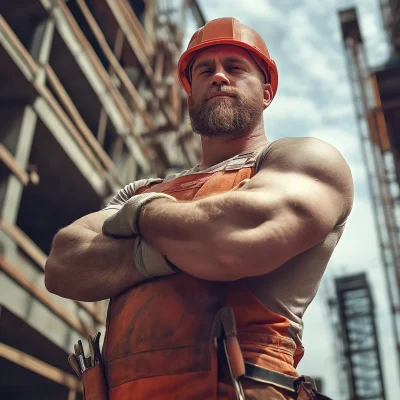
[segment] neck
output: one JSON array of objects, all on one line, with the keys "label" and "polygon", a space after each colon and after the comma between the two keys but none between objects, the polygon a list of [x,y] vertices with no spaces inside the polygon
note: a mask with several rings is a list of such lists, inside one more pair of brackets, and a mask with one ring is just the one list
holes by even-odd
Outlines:
[{"label": "neck", "polygon": [[202,143],[202,159],[199,165],[199,169],[205,169],[237,155],[239,154],[253,151],[268,144],[269,143],[263,128],[254,131],[250,134],[237,138],[211,138],[203,136],[201,137]]}]

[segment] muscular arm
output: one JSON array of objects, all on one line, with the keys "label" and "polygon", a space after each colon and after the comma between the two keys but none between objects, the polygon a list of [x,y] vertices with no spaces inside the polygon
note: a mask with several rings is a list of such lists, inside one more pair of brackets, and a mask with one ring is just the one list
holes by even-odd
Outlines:
[{"label": "muscular arm", "polygon": [[105,219],[117,211],[115,210],[103,210],[83,217],[59,231],[54,238],[50,254],[47,260],[45,270],[45,282],[47,290],[62,297],[84,301],[97,301],[109,298],[142,281],[143,277],[136,270],[133,259],[133,248],[134,238],[117,239],[102,235],[102,225]]},{"label": "muscular arm", "polygon": [[250,276],[263,275],[279,267],[290,259],[323,241],[336,225],[345,220],[351,208],[353,196],[353,186],[350,170],[338,151],[323,141],[308,139],[289,139],[276,144],[258,174],[237,190],[191,202],[173,202],[163,199],[155,200],[144,207],[140,225],[142,235],[181,270],[202,279],[228,281]]}]

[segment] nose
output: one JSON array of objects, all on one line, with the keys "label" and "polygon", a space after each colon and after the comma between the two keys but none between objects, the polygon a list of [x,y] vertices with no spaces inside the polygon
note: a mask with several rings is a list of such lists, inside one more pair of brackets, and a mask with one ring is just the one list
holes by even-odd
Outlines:
[{"label": "nose", "polygon": [[212,86],[218,85],[220,86],[225,85],[230,85],[230,82],[228,77],[227,76],[226,72],[222,66],[223,65],[218,65],[220,66],[217,66],[215,71],[214,73]]}]

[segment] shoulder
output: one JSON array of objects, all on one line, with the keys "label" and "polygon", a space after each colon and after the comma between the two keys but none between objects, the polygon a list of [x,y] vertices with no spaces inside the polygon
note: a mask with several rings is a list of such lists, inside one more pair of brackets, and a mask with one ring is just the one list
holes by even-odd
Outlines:
[{"label": "shoulder", "polygon": [[306,173],[306,174],[317,175],[333,174],[336,176],[342,174],[351,178],[351,171],[347,163],[341,154],[335,147],[324,141],[316,138],[308,137],[303,138],[286,138],[277,140],[271,143],[266,152],[261,168],[278,168],[282,171]]},{"label": "shoulder", "polygon": [[271,170],[304,175],[314,180],[323,183],[339,192],[344,202],[351,208],[354,196],[353,189],[353,181],[350,167],[339,151],[335,147],[324,141],[316,138],[308,137],[302,138],[286,138],[277,140],[271,143],[263,160],[260,171],[266,171]]}]

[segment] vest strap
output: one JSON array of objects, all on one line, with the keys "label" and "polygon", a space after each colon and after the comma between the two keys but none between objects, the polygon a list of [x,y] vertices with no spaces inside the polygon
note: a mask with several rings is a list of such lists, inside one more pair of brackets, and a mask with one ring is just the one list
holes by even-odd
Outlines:
[{"label": "vest strap", "polygon": [[246,372],[244,377],[259,382],[270,384],[297,394],[301,392],[301,388],[305,390],[309,393],[311,392],[317,400],[331,400],[327,397],[317,392],[317,387],[314,380],[308,376],[295,377],[287,375],[261,367],[250,363],[245,362],[245,368]]},{"label": "vest strap", "polygon": [[246,166],[246,167],[250,167],[255,165],[256,159],[256,151],[252,151],[254,152],[251,152],[240,154],[231,159],[224,169],[225,171],[236,170],[240,169]]}]

